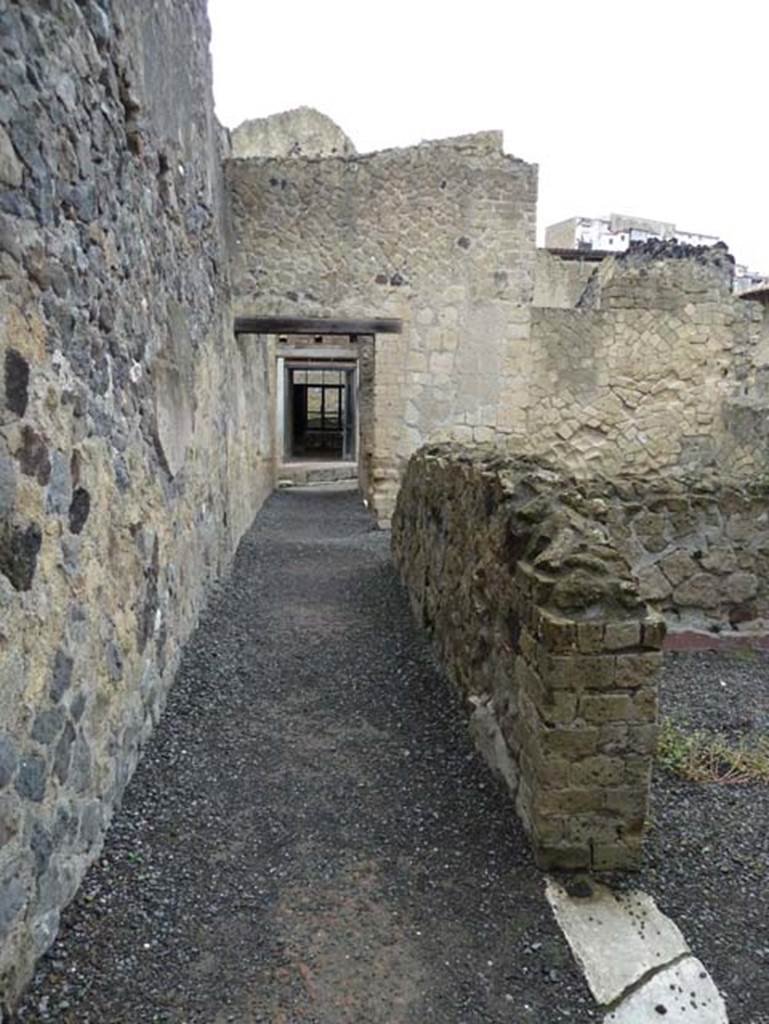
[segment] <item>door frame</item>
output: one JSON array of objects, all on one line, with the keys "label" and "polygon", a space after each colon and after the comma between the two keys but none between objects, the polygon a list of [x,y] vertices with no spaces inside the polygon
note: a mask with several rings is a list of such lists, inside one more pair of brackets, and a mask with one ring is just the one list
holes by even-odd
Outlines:
[{"label": "door frame", "polygon": [[303,462],[301,458],[294,457],[291,450],[293,446],[291,404],[291,370],[312,370],[325,369],[342,371],[347,375],[345,382],[348,405],[352,404],[352,413],[354,420],[352,432],[353,452],[350,457],[345,457],[344,452],[341,458],[329,461],[347,462],[359,464],[360,442],[360,424],[359,367],[357,359],[351,360],[348,355],[345,359],[323,357],[311,358],[300,354],[295,357],[281,354],[277,359],[276,451],[281,465],[291,463]]}]

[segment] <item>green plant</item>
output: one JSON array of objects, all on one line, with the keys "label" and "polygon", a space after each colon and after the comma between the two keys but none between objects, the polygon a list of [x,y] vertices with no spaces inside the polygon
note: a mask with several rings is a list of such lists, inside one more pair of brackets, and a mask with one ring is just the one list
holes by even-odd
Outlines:
[{"label": "green plant", "polygon": [[667,718],[661,722],[657,757],[660,764],[670,771],[690,781],[729,784],[741,784],[753,782],[769,783],[769,739],[767,735],[733,741],[720,734],[703,731],[686,732],[671,719]]}]

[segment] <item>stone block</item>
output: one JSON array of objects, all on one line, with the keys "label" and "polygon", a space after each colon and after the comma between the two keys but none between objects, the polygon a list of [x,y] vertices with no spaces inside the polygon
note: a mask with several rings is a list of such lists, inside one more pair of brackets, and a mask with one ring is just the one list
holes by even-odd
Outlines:
[{"label": "stone block", "polygon": [[633,704],[634,712],[633,717],[637,720],[649,723],[655,723],[657,719],[658,696],[657,687],[646,686],[635,692],[633,696]]},{"label": "stone block", "polygon": [[634,786],[621,785],[602,790],[605,809],[620,816],[627,822],[643,822],[647,813],[649,798],[648,789],[642,786]]},{"label": "stone block", "polygon": [[724,592],[727,600],[735,604],[740,604],[754,598],[758,591],[758,579],[755,574],[748,572],[734,572],[724,580]]},{"label": "stone block", "polygon": [[551,613],[539,610],[536,618],[537,624],[537,634],[540,641],[548,652],[557,653],[566,653],[578,651],[577,636],[577,627],[574,621],[556,616]]},{"label": "stone block", "polygon": [[651,783],[652,765],[653,764],[651,756],[639,754],[640,755],[629,755],[624,758],[624,784],[634,787],[648,789]]},{"label": "stone block", "polygon": [[677,604],[683,607],[693,607],[699,609],[710,609],[717,608],[723,600],[721,586],[719,578],[709,574],[700,572],[692,576],[674,589],[673,596]]},{"label": "stone block", "polygon": [[544,655],[540,660],[540,667],[544,684],[555,689],[562,689],[580,693],[585,690],[603,690],[614,686],[615,662],[613,656],[585,655],[576,653],[569,656],[555,655]]},{"label": "stone block", "polygon": [[534,854],[536,865],[542,870],[578,871],[591,868],[591,854],[589,846],[585,844],[539,845],[535,841]]},{"label": "stone block", "polygon": [[700,571],[698,564],[687,551],[678,549],[674,551],[660,560],[657,565],[674,588]]},{"label": "stone block", "polygon": [[576,813],[599,812],[605,807],[605,794],[602,786],[591,787],[582,786],[565,789],[540,789],[535,796],[537,810],[543,814],[569,815]]},{"label": "stone block", "polygon": [[638,570],[636,575],[638,586],[638,592],[641,599],[645,601],[655,601],[664,600],[672,593],[673,587],[660,570],[657,565],[650,565]]},{"label": "stone block", "polygon": [[592,847],[592,868],[596,871],[627,871],[638,870],[642,865],[642,847],[640,842],[631,842],[626,841],[609,843],[595,842]]},{"label": "stone block", "polygon": [[571,760],[565,757],[553,755],[545,756],[541,752],[527,751],[522,752],[521,759],[522,766],[529,769],[529,777],[535,782],[543,787],[552,788],[561,788],[569,785]]},{"label": "stone block", "polygon": [[609,845],[617,843],[620,837],[622,823],[621,819],[609,814],[605,810],[600,813],[587,812],[580,814],[571,814],[564,822],[564,841],[580,845],[584,843],[591,847],[600,842]]},{"label": "stone block", "polygon": [[599,730],[594,727],[554,727],[543,729],[540,735],[540,741],[543,752],[546,756],[553,755],[573,761],[596,753],[599,737]]},{"label": "stone block", "polygon": [[605,694],[584,694],[580,697],[579,706],[579,715],[588,723],[593,724],[609,722],[625,722],[636,717],[632,696],[625,694],[607,693]]},{"label": "stone block", "polygon": [[636,620],[619,621],[607,622],[604,628],[604,638],[605,648],[609,650],[617,650],[638,647],[641,641],[642,623]]},{"label": "stone block", "polygon": [[577,705],[577,695],[566,691],[554,691],[546,692],[544,699],[538,706],[541,718],[549,725],[562,725],[572,723],[576,717]]},{"label": "stone block", "polygon": [[662,666],[663,656],[661,652],[647,652],[635,654],[621,654],[616,657],[614,683],[617,688],[628,689],[649,685]]},{"label": "stone block", "polygon": [[601,622],[579,622],[577,625],[577,638],[578,648],[581,653],[591,654],[592,653],[600,653],[605,650],[604,641],[604,624]]},{"label": "stone block", "polygon": [[600,754],[593,756],[587,757],[573,764],[570,771],[570,778],[572,786],[579,788],[602,788],[621,785],[625,778],[623,758]]},{"label": "stone block", "polygon": [[633,753],[651,755],[656,753],[657,748],[659,728],[657,724],[632,724],[628,726],[628,749]]},{"label": "stone block", "polygon": [[47,768],[45,759],[36,753],[27,753],[20,758],[14,786],[19,796],[37,803],[42,802],[45,792],[46,786]]},{"label": "stone block", "polygon": [[667,631],[667,627],[663,616],[651,616],[643,622],[641,643],[642,647],[660,650],[662,649]]},{"label": "stone block", "polygon": [[601,753],[613,755],[624,754],[628,748],[628,725],[623,722],[610,722],[600,725],[599,735],[598,750]]}]

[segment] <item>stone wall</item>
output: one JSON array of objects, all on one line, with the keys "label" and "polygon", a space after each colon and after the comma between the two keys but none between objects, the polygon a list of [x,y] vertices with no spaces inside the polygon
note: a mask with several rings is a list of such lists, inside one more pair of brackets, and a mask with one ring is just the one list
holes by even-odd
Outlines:
[{"label": "stone wall", "polygon": [[639,251],[604,260],[591,278],[577,309],[533,309],[531,324],[531,361],[528,367],[526,430],[514,440],[517,448],[532,446],[579,471],[662,473],[696,471],[719,465],[730,477],[743,478],[767,468],[768,447],[755,442],[767,435],[766,345],[761,343],[761,310],[759,304],[740,301],[731,294],[732,265],[722,249],[695,251],[680,247],[678,256],[662,250],[657,242]]},{"label": "stone wall", "polygon": [[534,307],[563,308],[570,309],[576,307],[588,282],[600,263],[594,254],[576,251],[566,256],[541,248],[536,251],[535,283],[533,301]]},{"label": "stone wall", "polygon": [[307,158],[231,160],[225,165],[234,227],[233,282],[237,312],[242,315],[330,316],[357,318],[380,316],[403,318],[404,333],[376,339],[373,455],[371,462],[371,497],[382,521],[389,519],[405,459],[426,439],[453,434],[480,441],[491,436],[497,426],[520,415],[522,348],[526,343],[534,277],[536,168],[502,153],[500,133],[488,133],[356,157],[312,160]]},{"label": "stone wall", "polygon": [[431,632],[439,662],[471,708],[471,727],[481,751],[515,795],[516,807],[531,837],[538,862],[545,867],[611,869],[637,865],[647,811],[651,766],[656,743],[657,693],[654,677],[660,665],[665,623],[645,609],[629,567],[606,523],[608,507],[601,482],[581,483],[530,457],[506,457],[494,449],[446,444],[422,448],[408,463],[393,522],[393,552],[418,620]]},{"label": "stone wall", "polygon": [[197,619],[208,585],[227,565],[239,538],[272,484],[271,424],[264,399],[274,369],[269,354],[233,339],[224,226],[218,128],[212,112],[207,22],[203,0],[177,4],[135,0],[36,3],[0,0],[0,708],[0,1004],[10,1002],[55,934],[60,911],[99,849],[101,837],[163,703],[184,641]]},{"label": "stone wall", "polygon": [[231,132],[231,155],[237,158],[260,157],[295,157],[350,156],[356,153],[354,145],[341,129],[327,116],[316,110],[305,106],[261,118],[247,120]]},{"label": "stone wall", "polygon": [[711,646],[715,640],[742,641],[769,633],[769,480],[762,476],[742,484],[728,483],[713,474],[689,477],[646,479],[623,477],[601,481],[600,490],[605,506],[602,518],[616,546],[625,553],[638,584],[640,597],[665,618],[669,633],[685,633],[700,646]]},{"label": "stone wall", "polygon": [[422,443],[451,439],[467,442],[496,441],[511,451],[541,453],[579,473],[696,473],[724,465],[736,481],[769,470],[769,441],[769,348],[760,303],[737,300],[732,293],[733,261],[722,245],[710,249],[653,241],[601,261],[569,260],[533,248],[536,168],[503,155],[499,135],[488,133],[357,157],[228,160],[226,168],[234,228],[233,271],[236,307],[241,315],[401,317],[404,333],[377,338],[369,493],[381,523],[388,523],[406,460]]}]

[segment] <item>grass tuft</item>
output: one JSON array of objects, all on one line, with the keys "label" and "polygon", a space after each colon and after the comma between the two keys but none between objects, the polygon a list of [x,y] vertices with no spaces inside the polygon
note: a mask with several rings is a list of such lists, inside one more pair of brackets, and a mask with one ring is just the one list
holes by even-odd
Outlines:
[{"label": "grass tuft", "polygon": [[662,766],[683,778],[693,782],[729,784],[764,783],[769,784],[769,735],[754,737],[749,741],[744,739],[732,741],[722,735],[703,731],[687,732],[680,728],[673,720],[666,718],[661,722],[657,758]]}]

